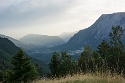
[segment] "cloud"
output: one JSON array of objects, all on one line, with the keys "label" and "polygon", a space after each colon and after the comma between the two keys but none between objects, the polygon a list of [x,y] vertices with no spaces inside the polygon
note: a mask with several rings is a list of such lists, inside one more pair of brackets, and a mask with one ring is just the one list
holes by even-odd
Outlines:
[{"label": "cloud", "polygon": [[[80,30],[88,27],[97,20],[98,17],[102,14],[112,13],[117,12],[123,12],[125,7],[124,2],[125,4],[125,1],[123,0],[115,0],[117,1],[111,0],[0,0],[0,32],[9,33],[9,34],[13,33],[26,34],[31,33],[48,34],[50,35],[55,33],[56,34],[62,33],[63,32]],[[15,32],[12,31],[15,30]]]},{"label": "cloud", "polygon": [[[7,27],[8,29],[8,26],[18,26],[23,24],[24,25],[25,25],[33,21],[37,20],[42,19],[48,16],[52,16],[56,15],[64,10],[66,9],[64,8],[68,8],[69,4],[69,2],[70,4],[72,0],[23,0],[16,2],[18,1],[11,0],[11,2],[7,1],[9,2],[6,1],[7,5],[6,3],[6,7],[4,11],[0,12],[0,27],[5,28]],[[5,1],[2,3],[5,4]],[[3,8],[2,6],[1,8]]]}]

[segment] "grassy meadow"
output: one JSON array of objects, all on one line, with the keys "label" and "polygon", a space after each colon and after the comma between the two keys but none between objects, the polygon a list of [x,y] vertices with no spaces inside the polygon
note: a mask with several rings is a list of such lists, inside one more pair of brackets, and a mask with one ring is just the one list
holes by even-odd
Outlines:
[{"label": "grassy meadow", "polygon": [[66,78],[57,78],[59,79],[56,78],[52,80],[53,79],[45,79],[47,80],[43,79],[32,82],[35,83],[125,83],[125,78],[124,78],[120,75],[113,75],[113,76],[109,74],[108,75],[104,74],[100,74],[99,73],[95,74],[80,74],[74,75],[71,77],[70,75],[65,77]]}]

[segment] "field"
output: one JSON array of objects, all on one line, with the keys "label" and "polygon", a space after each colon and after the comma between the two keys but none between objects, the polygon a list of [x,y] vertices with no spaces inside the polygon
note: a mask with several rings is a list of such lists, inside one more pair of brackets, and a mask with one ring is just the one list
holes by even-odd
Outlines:
[{"label": "field", "polygon": [[113,75],[113,76],[109,74],[108,75],[104,74],[78,74],[71,77],[72,76],[66,76],[66,78],[62,78],[58,79],[56,78],[52,80],[53,79],[43,79],[32,82],[35,83],[125,83],[125,78],[124,78],[120,75]]}]

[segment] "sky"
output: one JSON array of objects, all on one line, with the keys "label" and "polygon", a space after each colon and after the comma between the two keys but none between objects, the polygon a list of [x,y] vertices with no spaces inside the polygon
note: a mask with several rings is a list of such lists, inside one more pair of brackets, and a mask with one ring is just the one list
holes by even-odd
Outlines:
[{"label": "sky", "polygon": [[119,12],[125,12],[125,0],[0,0],[0,34],[2,34],[13,37],[13,38],[17,38],[17,39],[25,35],[30,34],[35,34],[48,35],[52,36],[55,35],[59,35],[64,32],[69,32],[78,31],[87,28],[93,24],[102,14],[107,14]]}]

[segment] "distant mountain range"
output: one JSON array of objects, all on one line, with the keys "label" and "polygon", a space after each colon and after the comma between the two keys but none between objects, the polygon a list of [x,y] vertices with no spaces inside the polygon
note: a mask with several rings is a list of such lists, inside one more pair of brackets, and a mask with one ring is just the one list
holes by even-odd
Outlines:
[{"label": "distant mountain range", "polygon": [[74,34],[75,34],[79,31],[74,31],[76,32],[65,32],[58,36],[61,38],[66,42],[68,42],[70,38],[74,36]]},{"label": "distant mountain range", "polygon": [[[85,46],[92,46],[93,49],[97,49],[97,45],[99,45],[102,40],[105,39],[107,41],[109,38],[109,32],[111,31],[112,27],[112,26],[116,26],[119,25],[125,29],[125,12],[123,12],[121,13],[106,14],[102,14],[96,21],[96,22],[89,27],[85,29],[81,30],[72,37],[70,39],[68,42],[54,47],[43,48],[39,48],[35,49],[32,51],[28,51],[28,52],[32,57],[36,57],[36,58],[41,60],[41,59],[46,62],[48,62],[50,60],[50,56],[51,57],[53,52],[56,51],[60,52],[65,51],[72,55],[76,55],[78,56],[73,56],[74,58],[78,57],[83,50]],[[125,36],[124,34],[123,41],[125,44]],[[125,35],[125,32],[124,33]]]},{"label": "distant mountain range", "polygon": [[[2,36],[7,38],[10,40],[15,44],[20,47],[24,48],[27,53],[31,56],[37,59],[37,60],[41,60],[47,63],[49,62],[53,52],[55,51],[60,52],[65,51],[72,55],[80,55],[80,54],[83,50],[85,46],[89,46],[88,45],[93,47],[93,49],[97,49],[97,45],[99,45],[102,40],[105,39],[107,41],[109,38],[109,33],[111,30],[113,25],[114,26],[120,25],[124,30],[125,28],[125,12],[118,12],[120,13],[106,14],[102,14],[96,21],[96,22],[89,27],[85,29],[81,30],[77,33],[78,32],[70,33],[71,34],[65,33],[61,34],[60,37],[56,36],[50,36],[34,34],[30,34],[23,37],[19,40],[16,40],[12,38],[7,36]],[[123,40],[124,45],[125,43],[125,35],[124,34]],[[72,56],[76,58],[77,56]],[[125,34],[125,32],[123,33]],[[0,35],[1,36],[3,35]],[[74,37],[71,37],[72,36]]]},{"label": "distant mountain range", "polygon": [[66,42],[58,36],[51,36],[43,35],[33,34],[29,34],[25,36],[20,39],[18,39],[22,42],[23,42],[36,45],[38,46],[42,46],[51,47],[63,44]]}]

